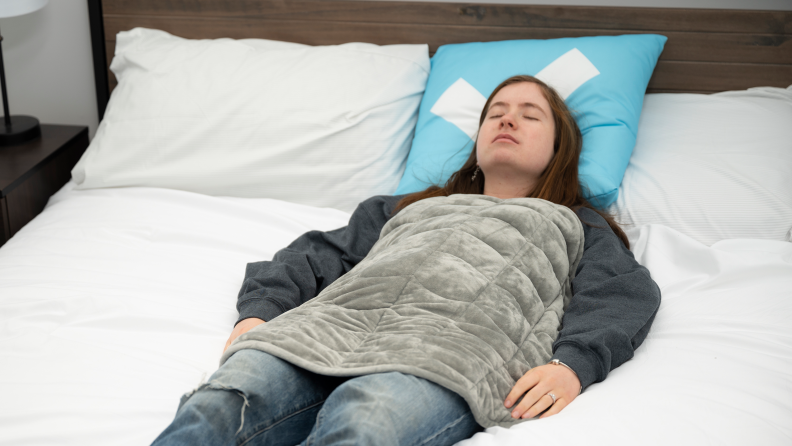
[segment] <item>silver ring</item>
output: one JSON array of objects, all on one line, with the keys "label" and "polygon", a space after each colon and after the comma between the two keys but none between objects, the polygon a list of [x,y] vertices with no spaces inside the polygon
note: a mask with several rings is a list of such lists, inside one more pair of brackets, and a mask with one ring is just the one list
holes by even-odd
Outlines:
[{"label": "silver ring", "polygon": [[554,405],[556,402],[556,397],[552,392],[548,392],[546,395],[550,396],[552,399]]}]

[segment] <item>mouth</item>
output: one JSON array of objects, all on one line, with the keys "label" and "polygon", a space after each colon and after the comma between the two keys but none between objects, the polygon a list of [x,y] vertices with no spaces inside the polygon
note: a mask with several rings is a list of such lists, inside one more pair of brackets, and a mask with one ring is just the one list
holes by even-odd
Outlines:
[{"label": "mouth", "polygon": [[518,144],[518,141],[512,136],[508,134],[499,134],[494,138],[493,143],[498,142],[508,142]]}]

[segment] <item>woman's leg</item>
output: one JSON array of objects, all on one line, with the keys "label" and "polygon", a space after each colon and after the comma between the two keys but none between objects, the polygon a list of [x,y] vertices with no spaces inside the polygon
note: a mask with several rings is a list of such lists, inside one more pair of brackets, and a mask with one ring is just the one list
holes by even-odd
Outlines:
[{"label": "woman's leg", "polygon": [[344,379],[316,375],[273,356],[257,350],[247,349],[235,353],[215,372],[207,383],[183,397],[173,423],[153,442],[155,446],[176,445],[226,445],[243,444],[294,445],[305,439],[315,423],[317,413],[328,396]]},{"label": "woman's leg", "polygon": [[350,379],[337,387],[327,399],[316,418],[316,424],[303,445],[450,445],[469,437],[482,429],[475,421],[467,403],[456,393],[422,378],[397,372],[389,372],[362,376]]}]

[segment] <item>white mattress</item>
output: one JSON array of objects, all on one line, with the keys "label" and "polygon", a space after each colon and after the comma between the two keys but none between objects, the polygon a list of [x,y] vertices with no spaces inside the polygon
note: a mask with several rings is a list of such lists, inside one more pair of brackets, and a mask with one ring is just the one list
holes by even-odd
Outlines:
[{"label": "white mattress", "polygon": [[[217,368],[220,353],[236,319],[236,298],[247,262],[265,260],[308,229],[330,230],[347,224],[349,213],[265,199],[219,198],[166,189],[133,188],[74,191],[70,183],[51,199],[49,206],[0,250],[0,445],[147,445],[171,422],[181,395],[195,387]],[[638,260],[649,268],[662,290],[664,300],[649,336],[631,361],[613,371],[605,382],[593,385],[558,416],[524,423],[511,429],[489,428],[461,445],[555,444],[568,445],[701,444],[792,445],[792,243],[757,240],[728,240],[708,247],[664,226],[646,226],[629,231]]]}]

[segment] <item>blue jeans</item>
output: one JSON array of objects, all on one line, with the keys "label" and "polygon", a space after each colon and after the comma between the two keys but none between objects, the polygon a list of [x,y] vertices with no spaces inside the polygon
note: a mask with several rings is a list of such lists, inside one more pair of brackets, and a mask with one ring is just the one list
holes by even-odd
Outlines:
[{"label": "blue jeans", "polygon": [[331,377],[315,374],[261,351],[246,348],[234,354],[212,376],[208,382],[182,398],[174,420],[152,444],[157,446],[174,445],[334,445],[449,445],[469,437],[482,429],[475,421],[467,403],[458,394],[422,378],[397,372],[372,374],[349,378]]}]

